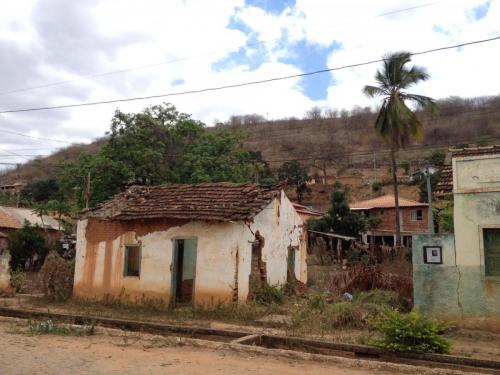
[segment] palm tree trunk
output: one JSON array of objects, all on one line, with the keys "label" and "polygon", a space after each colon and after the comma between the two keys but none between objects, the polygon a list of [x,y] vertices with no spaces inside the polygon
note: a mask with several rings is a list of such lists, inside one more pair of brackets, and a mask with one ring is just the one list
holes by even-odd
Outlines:
[{"label": "palm tree trunk", "polygon": [[392,175],[393,179],[393,184],[395,203],[395,207],[396,241],[395,246],[398,251],[401,247],[401,235],[400,222],[399,218],[400,216],[399,201],[398,190],[397,171],[397,167],[394,148],[391,148]]}]

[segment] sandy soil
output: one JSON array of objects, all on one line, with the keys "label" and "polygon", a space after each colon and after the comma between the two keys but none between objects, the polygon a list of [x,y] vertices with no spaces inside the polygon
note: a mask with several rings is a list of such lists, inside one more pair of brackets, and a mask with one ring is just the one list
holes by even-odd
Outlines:
[{"label": "sandy soil", "polygon": [[8,318],[0,318],[0,375],[79,374],[200,374],[291,374],[329,374],[385,374],[408,373],[420,374],[431,373],[435,374],[452,372],[431,370],[407,366],[407,368],[387,367],[384,363],[342,359],[332,363],[280,356],[272,356],[249,352],[226,349],[208,344],[195,344],[176,338],[167,339],[156,336],[132,334],[116,330],[106,330],[98,328],[95,335],[82,337],[45,335],[39,336],[29,336],[17,330],[27,322]]}]

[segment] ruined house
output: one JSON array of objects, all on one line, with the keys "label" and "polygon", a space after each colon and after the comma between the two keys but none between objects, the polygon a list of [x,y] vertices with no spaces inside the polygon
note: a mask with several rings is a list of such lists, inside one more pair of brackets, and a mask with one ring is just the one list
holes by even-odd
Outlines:
[{"label": "ruined house", "polygon": [[438,194],[442,196],[453,195],[454,213],[454,233],[450,234],[414,236],[413,257],[414,305],[423,312],[435,314],[460,316],[469,315],[498,315],[500,311],[500,146],[483,147],[451,150],[452,162],[438,185]]},{"label": "ruined house", "polygon": [[254,289],[263,284],[282,285],[292,278],[305,284],[307,279],[306,256],[306,232],[302,218],[281,189],[250,184],[220,183],[202,183],[198,184],[176,184],[151,187],[135,186],[83,214],[78,223],[74,295],[83,298],[105,298],[113,297],[132,301],[155,300],[167,303],[193,303],[197,305],[210,305],[247,300]]},{"label": "ruined house", "polygon": [[[380,219],[380,223],[376,229],[369,231],[363,235],[363,242],[379,245],[395,246],[396,226],[395,222],[396,218],[395,199],[393,195],[384,195],[379,197],[367,200],[351,203],[350,206],[351,210],[361,212],[367,217],[371,217]],[[428,214],[428,204],[399,197],[400,216],[399,218],[402,242],[405,247],[412,247],[412,234],[429,233]]]}]

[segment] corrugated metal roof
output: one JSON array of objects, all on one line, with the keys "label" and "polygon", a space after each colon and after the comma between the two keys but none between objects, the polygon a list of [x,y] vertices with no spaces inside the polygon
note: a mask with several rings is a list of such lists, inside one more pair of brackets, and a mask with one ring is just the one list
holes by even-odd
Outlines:
[{"label": "corrugated metal roof", "polygon": [[[370,209],[377,208],[390,208],[395,207],[395,197],[392,195],[386,195],[367,200],[356,202],[350,204],[350,208],[354,210]],[[404,198],[399,197],[399,207],[417,207],[428,206],[428,204],[411,200]]]},{"label": "corrugated metal roof", "polygon": [[20,208],[4,206],[0,206],[0,227],[8,228],[17,229],[22,227],[25,221],[27,221],[32,225],[36,225],[50,229],[58,230],[59,226],[58,221],[50,216],[46,215],[43,215],[43,226],[41,218],[37,215],[30,209],[24,208]]}]

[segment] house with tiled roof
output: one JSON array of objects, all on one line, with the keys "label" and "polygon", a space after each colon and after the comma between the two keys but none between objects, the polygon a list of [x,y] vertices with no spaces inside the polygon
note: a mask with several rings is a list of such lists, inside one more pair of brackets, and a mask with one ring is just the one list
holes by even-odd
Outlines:
[{"label": "house with tiled roof", "polygon": [[39,227],[41,232],[46,233],[52,237],[57,237],[61,234],[60,225],[56,219],[48,215],[43,215],[41,219],[39,215],[34,213],[32,209],[6,206],[0,206],[0,230],[6,234],[23,227],[24,223],[27,222],[32,226]]},{"label": "house with tiled roof", "polygon": [[260,186],[256,184],[214,183],[173,184],[150,187],[135,186],[92,209],[85,211],[78,222],[74,287],[74,296],[85,298],[102,298],[111,296],[131,301],[155,300],[170,304],[185,303],[211,306],[232,301],[244,302],[251,296],[254,289],[265,283],[273,285],[283,284],[292,279],[303,283],[307,282],[306,251],[307,243],[305,221],[281,188]]},{"label": "house with tiled roof", "polygon": [[[395,197],[392,195],[385,195],[371,199],[350,203],[351,210],[363,213],[367,217],[380,219],[380,223],[376,229],[369,231],[363,235],[363,241],[370,244],[394,246],[395,242],[396,228],[396,220]],[[412,234],[429,233],[428,214],[428,204],[400,197],[399,200],[400,214],[399,219],[403,246],[411,247]]]}]

